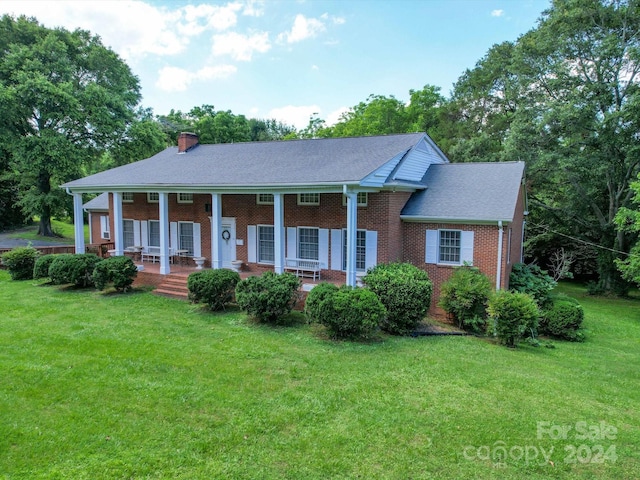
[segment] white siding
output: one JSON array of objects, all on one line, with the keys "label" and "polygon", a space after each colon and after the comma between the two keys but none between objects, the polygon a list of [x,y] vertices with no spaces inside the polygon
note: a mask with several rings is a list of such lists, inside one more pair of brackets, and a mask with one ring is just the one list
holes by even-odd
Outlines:
[{"label": "white siding", "polygon": [[420,182],[430,165],[435,163],[438,164],[443,163],[443,159],[434,148],[423,140],[416,145],[403,160],[393,178],[397,180],[403,180]]}]

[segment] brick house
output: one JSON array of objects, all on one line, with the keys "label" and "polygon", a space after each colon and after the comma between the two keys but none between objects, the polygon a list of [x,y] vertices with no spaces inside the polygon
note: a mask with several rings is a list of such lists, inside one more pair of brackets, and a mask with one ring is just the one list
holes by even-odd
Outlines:
[{"label": "brick house", "polygon": [[[157,252],[161,275],[171,273],[171,258],[177,250],[190,257],[201,258],[207,268],[228,268],[242,263],[242,270],[257,273],[267,270],[284,271],[293,263],[311,259],[317,265],[321,279],[355,285],[358,273],[380,262],[406,261],[425,269],[434,283],[433,313],[441,283],[449,277],[455,266],[468,262],[480,268],[498,288],[506,288],[512,264],[521,261],[525,211],[524,164],[520,162],[451,164],[434,142],[424,133],[381,136],[231,144],[199,145],[196,134],[182,133],[177,147],[170,147],[155,156],[64,184],[63,188],[74,197],[74,214],[76,221],[76,252],[86,251],[81,228],[83,209],[89,212],[91,243],[114,241],[116,256],[133,246]],[[83,205],[83,193],[102,193]]]}]

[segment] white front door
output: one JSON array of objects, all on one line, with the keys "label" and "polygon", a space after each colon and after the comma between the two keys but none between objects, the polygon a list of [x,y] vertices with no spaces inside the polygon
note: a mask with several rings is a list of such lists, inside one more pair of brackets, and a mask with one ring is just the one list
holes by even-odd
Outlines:
[{"label": "white front door", "polygon": [[236,218],[222,217],[222,230],[221,235],[223,268],[231,268],[231,261],[236,260]]}]

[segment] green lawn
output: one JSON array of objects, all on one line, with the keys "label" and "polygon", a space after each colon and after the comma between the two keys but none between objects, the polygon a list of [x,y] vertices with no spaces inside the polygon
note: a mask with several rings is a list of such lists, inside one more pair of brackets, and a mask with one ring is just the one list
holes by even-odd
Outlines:
[{"label": "green lawn", "polygon": [[[13,233],[9,234],[9,238],[16,238],[28,240],[44,240],[65,243],[74,243],[74,239],[75,235],[74,230],[74,224],[67,221],[52,219],[52,229],[59,236],[53,239],[49,237],[44,237],[37,234],[38,229],[37,220],[34,220],[35,224],[31,226],[19,229],[19,230]],[[85,243],[89,243],[89,226],[84,224]]]},{"label": "green lawn", "polygon": [[[0,274],[0,479],[49,479],[178,478],[182,479],[427,478],[533,478],[640,478],[640,388],[640,301],[584,297],[582,288],[564,287],[585,305],[588,340],[581,344],[554,342],[556,349],[525,347],[512,350],[475,337],[389,338],[370,344],[332,342],[322,338],[321,331],[305,325],[275,328],[253,324],[238,311],[214,315],[181,301],[157,297],[146,292],[118,295],[60,289],[28,282],[11,282],[6,272]],[[490,458],[506,446],[507,456],[502,463]],[[570,428],[565,438],[552,438],[548,433]],[[583,430],[590,430],[591,438],[582,439]]]}]

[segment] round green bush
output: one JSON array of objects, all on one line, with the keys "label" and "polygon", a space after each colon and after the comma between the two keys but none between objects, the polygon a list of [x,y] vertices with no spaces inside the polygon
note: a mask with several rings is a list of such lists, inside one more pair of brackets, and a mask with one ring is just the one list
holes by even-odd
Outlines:
[{"label": "round green bush", "polygon": [[331,283],[326,282],[322,282],[311,289],[306,298],[304,311],[308,321],[311,322],[319,322],[322,314],[322,310],[321,306],[323,301],[331,296],[339,290],[337,286]]},{"label": "round green bush", "polygon": [[426,315],[430,305],[432,290],[432,284],[426,272],[408,263],[378,264],[369,270],[363,278],[364,284],[377,295],[387,311],[387,316],[380,328],[391,334],[405,334],[413,330]]},{"label": "round green bush", "polygon": [[32,247],[17,247],[2,254],[2,262],[8,269],[12,280],[28,280],[33,279],[33,276],[35,263],[40,254],[39,251]]},{"label": "round green bush", "polygon": [[492,286],[490,280],[475,267],[465,266],[456,269],[450,279],[444,283],[441,288],[440,307],[452,316],[458,327],[475,332],[480,332],[486,330],[486,310],[489,299],[492,293]]},{"label": "round green bush", "polygon": [[527,335],[527,332],[537,329],[539,311],[536,303],[530,295],[524,293],[505,291],[498,291],[490,300],[488,306],[488,312],[493,324],[491,327],[494,333],[500,340],[504,344],[510,347],[516,347],[520,340]]},{"label": "round green bush", "polygon": [[365,288],[355,288],[345,286],[331,293],[327,290],[318,310],[318,322],[325,326],[333,338],[346,339],[369,338],[378,331],[387,314],[386,309],[375,293]]},{"label": "round green bush", "polygon": [[33,271],[33,279],[48,278],[49,276],[49,269],[52,262],[56,256],[55,254],[46,254],[38,257],[35,263]]},{"label": "round green bush", "polygon": [[239,274],[233,271],[224,269],[204,270],[190,274],[188,278],[187,284],[189,292],[189,300],[195,303],[206,303],[211,310],[215,311],[224,309],[225,305],[233,300],[235,289],[240,279]]},{"label": "round green bush", "polygon": [[87,287],[94,286],[93,277],[93,273],[97,264],[103,260],[94,254],[62,254],[57,256],[51,263],[49,270],[49,276],[54,285],[72,284],[78,287]]},{"label": "round green bush", "polygon": [[567,298],[556,298],[551,307],[543,311],[539,327],[540,333],[571,341],[580,341],[584,340],[584,335],[579,331],[582,325],[584,318],[584,312],[582,307],[575,299]]},{"label": "round green bush", "polygon": [[117,291],[125,292],[130,289],[138,272],[137,267],[131,258],[127,256],[113,256],[99,262],[95,267],[93,273],[93,280],[95,285],[98,290],[104,290],[109,283],[112,283],[114,287]]},{"label": "round green bush", "polygon": [[276,323],[291,311],[299,297],[300,280],[294,275],[290,273],[276,274],[272,272],[266,272],[260,276],[253,276],[239,282],[236,287],[236,301],[239,307],[253,317],[262,322]]}]

